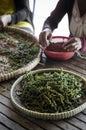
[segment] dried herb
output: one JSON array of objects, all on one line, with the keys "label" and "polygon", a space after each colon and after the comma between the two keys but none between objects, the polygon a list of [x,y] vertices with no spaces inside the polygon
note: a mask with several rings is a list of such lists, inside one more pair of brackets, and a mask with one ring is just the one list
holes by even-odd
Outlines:
[{"label": "dried herb", "polygon": [[39,52],[39,45],[38,47],[36,43],[35,45],[35,41],[32,40],[34,39],[29,38],[25,35],[26,36],[23,36],[19,34],[15,34],[14,32],[10,32],[2,31],[0,34],[0,55],[3,56],[3,55],[7,57],[9,59],[8,63],[9,62],[11,69],[7,71],[10,71],[18,69],[25,66],[26,65],[35,58],[36,58]]},{"label": "dried herb", "polygon": [[26,44],[20,44],[19,49],[17,52],[11,52],[10,56],[9,54],[10,64],[13,69],[14,70],[25,66],[26,65],[35,58],[36,58],[39,51],[39,47],[35,45],[31,48],[28,48],[30,47]]},{"label": "dried herb", "polygon": [[34,74],[35,75],[30,74],[26,74],[24,78],[21,83],[21,90],[20,99],[26,108],[29,109],[36,111],[43,112],[50,112],[48,113],[60,112],[67,111],[75,108],[81,104],[85,95],[86,90],[85,92],[84,86],[85,84],[83,80],[79,77],[69,73],[62,70],[61,71],[55,72],[45,72]]}]

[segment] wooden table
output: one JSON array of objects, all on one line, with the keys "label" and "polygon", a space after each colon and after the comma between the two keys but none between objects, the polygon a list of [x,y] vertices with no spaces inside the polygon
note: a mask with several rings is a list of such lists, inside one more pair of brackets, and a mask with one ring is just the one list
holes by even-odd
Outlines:
[{"label": "wooden table", "polygon": [[[70,118],[62,120],[52,121],[45,121],[36,119],[29,117],[27,117],[18,112],[12,105],[10,101],[10,89],[12,85],[16,79],[13,79],[8,81],[2,82],[0,84],[0,130],[86,130],[86,109],[80,113]],[[74,56],[73,58],[67,61],[55,61],[50,59],[42,58],[42,60],[43,64],[39,64],[35,69],[51,67],[55,67],[59,68],[63,67],[65,69],[73,71],[77,73],[78,73],[86,78],[86,60],[82,59],[78,57]]]}]

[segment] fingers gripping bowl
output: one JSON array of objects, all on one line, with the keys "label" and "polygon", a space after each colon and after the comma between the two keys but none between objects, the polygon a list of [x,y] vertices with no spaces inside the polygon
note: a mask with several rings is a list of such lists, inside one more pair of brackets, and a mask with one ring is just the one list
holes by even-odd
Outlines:
[{"label": "fingers gripping bowl", "polygon": [[64,45],[66,41],[67,42],[69,38],[68,37],[58,36],[54,36],[53,35],[52,40],[48,47],[45,49],[44,50],[45,55],[50,58],[58,60],[67,60],[73,57],[74,56],[74,52],[68,52],[64,49],[62,47],[63,43]]}]

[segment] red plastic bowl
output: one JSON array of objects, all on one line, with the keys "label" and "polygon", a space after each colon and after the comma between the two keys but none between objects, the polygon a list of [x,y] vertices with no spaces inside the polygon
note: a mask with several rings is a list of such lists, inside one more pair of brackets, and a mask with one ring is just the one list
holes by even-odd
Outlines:
[{"label": "red plastic bowl", "polygon": [[[53,49],[50,49],[48,48],[53,44],[51,43],[51,45],[49,45],[49,47],[47,47],[44,51],[45,55],[50,58],[58,60],[67,60],[73,57],[74,56],[74,52],[66,52],[61,50],[62,42],[63,43],[68,42],[66,41],[70,38],[62,36],[61,36],[54,36],[52,39],[52,41],[50,41],[54,43],[55,47],[56,45],[56,49],[55,51],[53,47]],[[57,49],[58,51],[56,51]],[[60,43],[61,43],[61,44],[60,45]],[[60,49],[60,50],[59,50],[59,49]]]}]

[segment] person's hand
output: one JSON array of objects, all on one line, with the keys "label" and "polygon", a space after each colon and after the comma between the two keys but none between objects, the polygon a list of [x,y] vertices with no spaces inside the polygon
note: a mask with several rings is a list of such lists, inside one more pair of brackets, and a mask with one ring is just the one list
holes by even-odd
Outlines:
[{"label": "person's hand", "polygon": [[73,52],[80,50],[81,48],[82,47],[80,38],[77,38],[76,37],[69,39],[68,42],[63,45],[64,46],[62,47],[68,51],[75,51]]},{"label": "person's hand", "polygon": [[40,33],[39,38],[39,44],[43,47],[47,47],[49,44],[49,42],[52,36],[52,33],[50,29],[47,28],[45,29]]},{"label": "person's hand", "polygon": [[8,15],[4,15],[0,16],[0,27],[4,27],[8,25],[11,21],[11,15],[10,14]]}]

